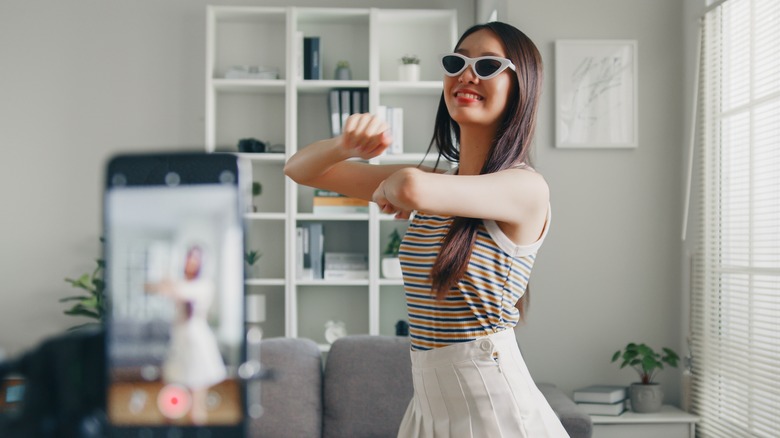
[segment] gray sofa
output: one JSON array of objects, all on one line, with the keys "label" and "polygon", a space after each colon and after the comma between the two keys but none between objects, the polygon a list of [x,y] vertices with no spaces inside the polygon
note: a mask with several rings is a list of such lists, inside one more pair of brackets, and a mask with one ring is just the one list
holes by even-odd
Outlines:
[{"label": "gray sofa", "polygon": [[[408,338],[398,337],[358,335],[341,338],[332,345],[323,369],[320,351],[315,343],[307,339],[275,338],[264,340],[261,345],[261,362],[272,370],[274,378],[261,384],[261,397],[264,410],[263,416],[250,424],[250,436],[263,438],[286,437],[304,438],[313,437],[336,438],[395,437],[403,415],[413,393]],[[592,429],[590,417],[582,412],[560,389],[550,384],[537,385],[559,417],[572,438],[590,438]]]}]

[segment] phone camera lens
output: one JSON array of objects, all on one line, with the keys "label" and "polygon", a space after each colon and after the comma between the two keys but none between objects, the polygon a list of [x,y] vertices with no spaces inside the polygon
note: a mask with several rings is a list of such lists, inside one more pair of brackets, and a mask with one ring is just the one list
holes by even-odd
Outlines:
[{"label": "phone camera lens", "polygon": [[235,182],[235,176],[233,172],[225,170],[220,173],[219,178],[220,182],[224,184],[231,184]]},{"label": "phone camera lens", "polygon": [[127,184],[127,180],[124,174],[118,173],[112,176],[112,185],[115,186],[124,186]]},{"label": "phone camera lens", "polygon": [[165,177],[165,183],[169,186],[178,186],[180,182],[180,177],[177,173],[173,172],[169,172]]}]

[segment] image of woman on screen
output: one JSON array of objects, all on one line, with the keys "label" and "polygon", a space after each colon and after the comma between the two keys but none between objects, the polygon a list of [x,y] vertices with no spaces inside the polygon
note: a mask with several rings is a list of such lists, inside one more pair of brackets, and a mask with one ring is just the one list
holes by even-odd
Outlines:
[{"label": "image of woman on screen", "polygon": [[194,424],[206,424],[208,416],[206,400],[208,388],[223,381],[227,375],[226,368],[218,347],[217,340],[207,321],[208,312],[215,294],[215,285],[211,280],[202,276],[204,252],[200,246],[194,245],[187,248],[182,279],[176,280],[165,280],[145,286],[148,293],[154,293],[171,298],[175,304],[175,318],[171,328],[169,349],[163,364],[162,377],[166,384],[179,384],[189,389],[192,395],[192,407],[190,411],[190,418]]}]

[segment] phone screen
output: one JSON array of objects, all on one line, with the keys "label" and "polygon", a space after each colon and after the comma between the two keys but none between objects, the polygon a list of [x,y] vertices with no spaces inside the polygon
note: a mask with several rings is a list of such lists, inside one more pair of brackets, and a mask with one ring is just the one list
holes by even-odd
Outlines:
[{"label": "phone screen", "polygon": [[172,156],[149,158],[138,156],[115,158],[109,166],[108,181],[105,201],[107,294],[109,313],[107,320],[107,350],[108,377],[107,410],[110,426],[137,428],[163,426],[237,426],[244,420],[243,392],[237,369],[244,359],[243,278],[243,233],[238,168],[234,159]]}]

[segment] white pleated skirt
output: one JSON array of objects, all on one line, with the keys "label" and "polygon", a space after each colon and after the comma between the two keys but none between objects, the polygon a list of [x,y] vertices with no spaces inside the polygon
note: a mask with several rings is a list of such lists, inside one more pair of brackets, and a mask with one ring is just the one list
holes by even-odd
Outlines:
[{"label": "white pleated skirt", "polygon": [[455,344],[431,350],[411,352],[414,394],[403,419],[398,434],[399,438],[445,437],[460,438],[500,438],[569,438],[568,434],[531,377],[519,350],[513,329],[505,330],[467,343]]}]

